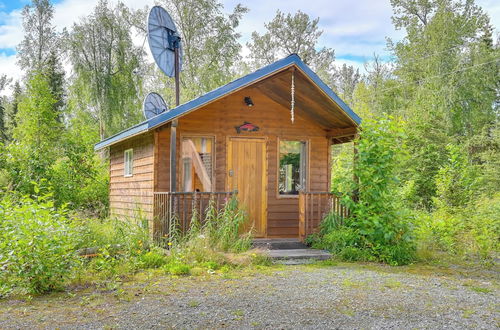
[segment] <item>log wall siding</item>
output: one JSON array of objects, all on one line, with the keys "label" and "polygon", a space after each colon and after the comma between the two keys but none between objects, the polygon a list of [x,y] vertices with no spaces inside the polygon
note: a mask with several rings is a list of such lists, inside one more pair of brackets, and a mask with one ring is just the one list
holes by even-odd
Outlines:
[{"label": "log wall siding", "polygon": [[[154,162],[155,158],[154,149],[154,134],[145,134],[130,139],[116,145],[110,147],[110,214],[119,218],[137,218],[141,217],[149,220],[149,227],[152,231],[153,207],[154,175]],[[124,151],[131,148],[133,149],[133,175],[129,177],[124,177]]]},{"label": "log wall siding", "polygon": [[[249,87],[186,115],[179,119],[177,142],[178,157],[177,162],[178,173],[177,178],[177,188],[180,189],[182,167],[180,159],[180,141],[183,136],[197,136],[202,135],[215,136],[216,145],[215,174],[215,184],[214,191],[228,190],[226,179],[226,164],[227,136],[258,137],[266,137],[267,162],[268,174],[267,236],[271,237],[297,237],[299,217],[298,200],[297,196],[291,197],[278,196],[277,188],[278,166],[278,139],[301,140],[308,141],[309,152],[308,191],[328,191],[329,185],[329,144],[325,131],[318,125],[301,115],[300,109],[296,109],[295,123],[291,123],[290,110],[272,100],[253,87]],[[156,191],[169,191],[169,130],[167,125],[166,129],[157,130],[157,170]],[[246,121],[259,126],[259,131],[236,133],[235,127]],[[244,96],[250,96],[254,103],[253,107],[246,106],[244,102]]]}]

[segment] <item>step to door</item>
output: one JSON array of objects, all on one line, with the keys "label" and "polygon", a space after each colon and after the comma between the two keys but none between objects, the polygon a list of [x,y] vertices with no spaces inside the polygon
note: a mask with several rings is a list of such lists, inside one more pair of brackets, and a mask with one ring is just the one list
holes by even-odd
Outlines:
[{"label": "step to door", "polygon": [[285,238],[283,239],[253,239],[253,247],[268,250],[279,250],[300,249],[305,249],[308,247],[298,239],[294,238]]},{"label": "step to door", "polygon": [[281,250],[271,250],[265,251],[274,263],[278,263],[290,265],[311,263],[317,261],[330,259],[331,255],[328,251],[312,249],[285,249]]}]

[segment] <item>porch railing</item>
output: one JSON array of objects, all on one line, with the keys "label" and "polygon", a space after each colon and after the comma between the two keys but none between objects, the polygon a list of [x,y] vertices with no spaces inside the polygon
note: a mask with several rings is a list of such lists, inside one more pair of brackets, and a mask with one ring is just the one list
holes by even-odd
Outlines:
[{"label": "porch railing", "polygon": [[341,222],[349,213],[347,208],[340,203],[340,198],[332,193],[328,192],[299,192],[299,236],[302,241],[309,235],[317,232],[321,221],[328,213],[332,212],[338,216]]},{"label": "porch railing", "polygon": [[191,224],[194,211],[198,215],[198,219],[202,224],[205,219],[211,200],[216,211],[223,209],[225,205],[237,192],[154,192],[153,197],[153,201],[155,224],[155,232],[154,234],[156,238],[167,237],[175,225],[176,229],[181,235],[187,232]]}]

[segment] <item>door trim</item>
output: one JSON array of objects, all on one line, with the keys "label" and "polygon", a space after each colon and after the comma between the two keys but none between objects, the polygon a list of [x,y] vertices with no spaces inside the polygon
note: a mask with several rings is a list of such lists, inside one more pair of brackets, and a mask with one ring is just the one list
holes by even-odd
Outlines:
[{"label": "door trim", "polygon": [[241,136],[226,136],[226,157],[225,182],[226,190],[229,191],[233,188],[229,185],[230,181],[229,175],[230,167],[230,157],[232,154],[232,140],[247,141],[261,141],[263,144],[263,158],[264,162],[263,166],[262,187],[261,193],[263,196],[261,210],[261,214],[263,225],[263,235],[257,237],[267,237],[268,221],[267,217],[268,191],[268,154],[267,150],[268,138],[264,136],[253,137]]}]

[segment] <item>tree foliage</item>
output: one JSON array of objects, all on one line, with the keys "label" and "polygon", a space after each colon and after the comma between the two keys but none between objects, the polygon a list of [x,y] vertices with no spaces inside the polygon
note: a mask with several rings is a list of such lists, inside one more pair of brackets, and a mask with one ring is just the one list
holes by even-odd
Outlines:
[{"label": "tree foliage", "polygon": [[21,68],[27,71],[28,74],[38,72],[44,68],[49,62],[53,56],[61,51],[61,40],[60,35],[56,30],[53,24],[54,7],[49,0],[33,0],[31,5],[26,5],[23,10],[22,14],[24,37],[17,48],[18,54],[18,62]]},{"label": "tree foliage", "polygon": [[138,68],[143,59],[143,50],[133,45],[130,28],[131,24],[128,19],[128,10],[121,2],[111,8],[106,0],[101,0],[92,13],[73,25],[69,38],[69,47],[70,59],[75,72],[71,91],[88,113],[92,115],[99,128],[99,135],[101,139],[137,123],[141,118],[140,105],[140,92],[141,80],[139,76],[133,74],[134,70]]},{"label": "tree foliage", "polygon": [[331,81],[331,76],[334,69],[334,50],[327,47],[318,48],[318,44],[319,38],[323,32],[318,28],[319,18],[312,19],[305,13],[299,10],[296,14],[285,14],[278,10],[273,20],[265,24],[266,32],[262,35],[256,32],[252,33],[251,40],[247,45],[250,51],[249,58],[251,65],[255,69],[274,62],[279,59],[294,53],[299,55],[304,62],[312,67],[315,72],[327,81]]},{"label": "tree foliage", "polygon": [[[166,8],[171,15],[180,31],[183,48],[183,57],[181,81],[182,87],[181,97],[185,102],[220,86],[234,79],[241,59],[241,45],[239,41],[240,35],[237,30],[242,17],[249,9],[239,4],[231,10],[226,10],[218,0],[164,0],[160,4]],[[160,81],[165,81],[162,86],[155,85],[159,89],[163,89],[168,98],[173,99],[173,83],[172,79],[165,80],[165,75],[161,74]]]}]

